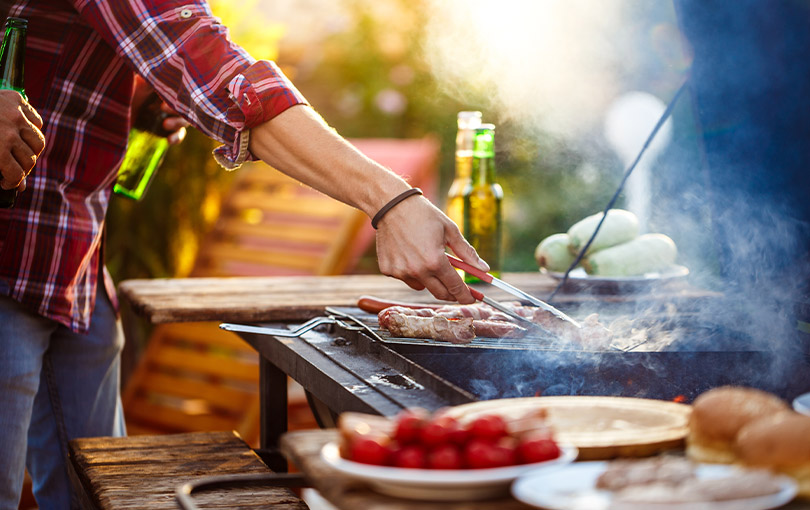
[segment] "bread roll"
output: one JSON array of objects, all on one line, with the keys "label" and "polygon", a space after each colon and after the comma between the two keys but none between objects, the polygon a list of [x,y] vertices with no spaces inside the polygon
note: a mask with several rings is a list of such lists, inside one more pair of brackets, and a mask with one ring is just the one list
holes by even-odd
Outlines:
[{"label": "bread roll", "polygon": [[763,391],[751,388],[725,386],[710,390],[702,394],[694,401],[690,421],[689,433],[687,437],[687,457],[699,462],[722,463],[733,463],[737,460],[734,448],[735,439],[740,429],[753,420],[783,412],[791,412],[789,406],[776,396]]},{"label": "bread roll", "polygon": [[766,468],[793,477],[799,485],[799,496],[810,500],[810,417],[792,412],[787,412],[761,418],[746,425],[739,431],[734,446],[735,452],[742,463],[749,466]]}]

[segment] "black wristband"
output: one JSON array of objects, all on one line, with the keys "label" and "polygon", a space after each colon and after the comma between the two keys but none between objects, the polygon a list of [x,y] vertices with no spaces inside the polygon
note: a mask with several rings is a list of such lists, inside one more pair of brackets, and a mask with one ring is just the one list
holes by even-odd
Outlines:
[{"label": "black wristband", "polygon": [[415,195],[423,195],[421,189],[417,188],[412,188],[407,190],[395,197],[382,207],[375,215],[371,221],[372,228],[376,229],[379,222],[387,212],[399,203],[409,197]]}]

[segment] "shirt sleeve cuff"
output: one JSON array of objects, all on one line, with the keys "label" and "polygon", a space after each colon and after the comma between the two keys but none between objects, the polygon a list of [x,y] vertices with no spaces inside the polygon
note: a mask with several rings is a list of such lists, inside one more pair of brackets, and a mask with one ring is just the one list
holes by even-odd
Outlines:
[{"label": "shirt sleeve cuff", "polygon": [[271,119],[291,107],[300,104],[307,104],[306,100],[275,64],[269,61],[257,61],[242,73],[235,76],[228,84],[229,94],[235,105],[228,111],[228,117],[232,118],[232,124],[236,129],[236,135],[232,145],[223,145],[214,150],[214,158],[223,167],[230,170],[237,168],[246,161],[252,161],[256,159],[248,150],[250,129]]}]

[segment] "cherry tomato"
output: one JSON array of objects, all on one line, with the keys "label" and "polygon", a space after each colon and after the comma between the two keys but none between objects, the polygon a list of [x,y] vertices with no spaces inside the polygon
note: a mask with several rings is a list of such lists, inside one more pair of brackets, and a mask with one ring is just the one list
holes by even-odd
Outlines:
[{"label": "cherry tomato", "polygon": [[426,422],[424,414],[416,412],[404,411],[398,418],[396,422],[396,427],[394,433],[394,439],[403,444],[413,443],[419,441],[420,437],[421,431]]},{"label": "cherry tomato", "polygon": [[394,466],[404,468],[422,469],[427,467],[427,456],[425,450],[421,446],[413,445],[405,445],[394,451],[392,457]]},{"label": "cherry tomato", "polygon": [[560,454],[560,450],[558,445],[552,438],[540,436],[538,437],[530,437],[519,442],[517,449],[517,454],[519,462],[524,463],[534,463],[546,461],[557,458]]},{"label": "cherry tomato", "polygon": [[464,449],[464,459],[467,466],[474,469],[491,468],[506,466],[514,464],[515,456],[514,450],[486,440],[478,439],[471,439]]},{"label": "cherry tomato", "polygon": [[433,447],[450,442],[457,430],[462,427],[455,418],[448,416],[440,416],[428,421],[422,428],[420,434],[420,440],[423,445],[427,447]]},{"label": "cherry tomato", "polygon": [[444,444],[429,452],[427,462],[429,468],[436,469],[461,469],[463,466],[463,458],[458,446],[451,444]]},{"label": "cherry tomato", "polygon": [[477,418],[469,424],[468,429],[471,437],[493,441],[498,439],[507,435],[507,425],[505,420],[501,417],[497,415],[485,415]]},{"label": "cherry tomato", "polygon": [[377,465],[385,465],[389,464],[391,451],[388,444],[385,444],[380,438],[364,437],[358,437],[351,443],[350,450],[351,460],[356,462]]}]

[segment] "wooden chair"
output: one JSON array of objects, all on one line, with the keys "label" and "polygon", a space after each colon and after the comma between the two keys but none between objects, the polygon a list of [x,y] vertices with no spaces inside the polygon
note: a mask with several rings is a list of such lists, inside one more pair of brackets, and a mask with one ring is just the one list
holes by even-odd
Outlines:
[{"label": "wooden chair", "polygon": [[[263,164],[255,163],[242,168],[225,200],[217,223],[203,241],[191,276],[333,275],[351,272],[374,238],[374,231],[363,213],[308,188]],[[129,434],[145,434],[235,430],[251,445],[258,446],[259,420],[258,360],[256,353],[235,334],[221,331],[216,323],[176,323],[157,326],[149,339],[145,351],[126,384],[123,399]],[[364,153],[407,178],[411,184],[421,187],[428,197],[435,196],[438,142],[431,138],[412,140],[360,139],[351,141]],[[289,425],[290,430],[315,426],[299,385],[291,385]]]}]

